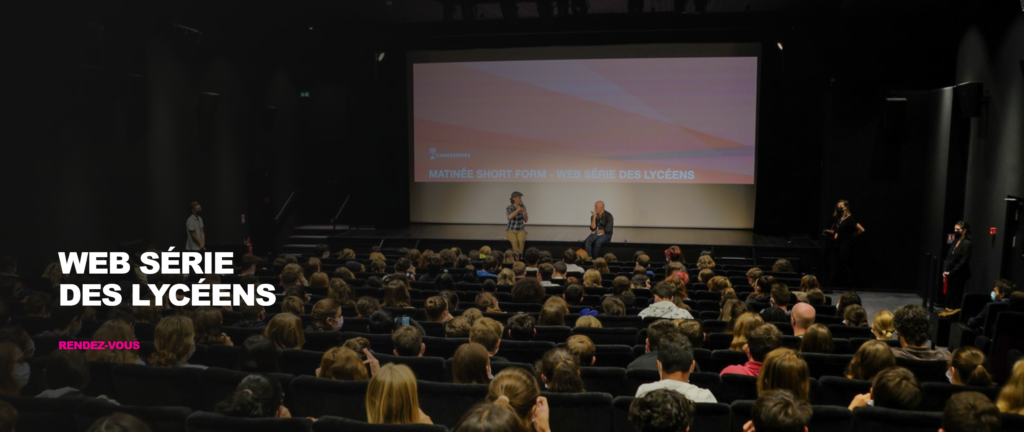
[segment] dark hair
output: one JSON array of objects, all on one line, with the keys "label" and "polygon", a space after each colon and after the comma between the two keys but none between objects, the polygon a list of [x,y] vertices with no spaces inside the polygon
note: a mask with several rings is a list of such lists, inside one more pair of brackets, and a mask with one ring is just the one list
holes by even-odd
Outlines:
[{"label": "dark hair", "polygon": [[658,282],[652,289],[654,295],[658,297],[663,301],[670,301],[675,297],[676,293],[676,287],[674,284],[667,282]]},{"label": "dark hair", "polygon": [[510,405],[502,400],[493,403],[485,402],[479,403],[462,415],[452,432],[526,432],[530,430]]},{"label": "dark hair", "polygon": [[768,324],[761,324],[748,331],[746,335],[748,348],[752,360],[759,362],[763,362],[768,353],[781,346],[782,334],[774,325]]},{"label": "dark hair", "polygon": [[524,261],[528,264],[533,265],[539,262],[540,258],[540,251],[536,248],[531,247],[526,249],[523,256]]},{"label": "dark hair", "polygon": [[768,390],[754,402],[751,413],[752,420],[755,428],[758,432],[802,432],[812,418],[812,408],[807,401],[795,396],[791,390],[783,389]]},{"label": "dark hair", "polygon": [[455,281],[452,275],[448,273],[445,273],[438,276],[434,281],[434,290],[438,291],[451,290],[455,289]]},{"label": "dark hair", "polygon": [[481,345],[477,343],[466,343],[459,346],[452,357],[452,377],[454,383],[471,384],[487,384],[489,380],[487,368],[489,364],[489,355],[486,349]]},{"label": "dark hair", "polygon": [[535,318],[524,312],[520,312],[507,319],[507,327],[509,334],[509,338],[512,340],[532,340],[535,335]]},{"label": "dark hair", "polygon": [[579,359],[566,348],[555,348],[546,352],[542,358],[536,362],[535,368],[542,381],[546,381],[548,391],[559,393],[579,393],[584,391],[579,365]]},{"label": "dark hair", "polygon": [[368,317],[369,326],[369,332],[377,334],[389,334],[395,329],[394,316],[387,310],[380,309],[375,311]]},{"label": "dark hair", "polygon": [[868,325],[867,320],[867,311],[860,305],[851,305],[845,308],[843,316],[847,326],[858,327],[865,327]]},{"label": "dark hair", "polygon": [[814,324],[807,328],[801,341],[800,348],[800,353],[815,353],[832,354],[834,351],[834,342],[830,331],[824,324]]},{"label": "dark hair", "polygon": [[537,279],[524,277],[516,282],[511,291],[511,295],[514,302],[519,303],[542,303],[546,294],[546,291]]},{"label": "dark hair", "polygon": [[[147,424],[137,417],[124,413],[116,412],[112,414],[98,419],[88,428],[86,432],[151,432],[150,428]],[[0,431],[8,431],[11,429],[4,429],[0,428]],[[15,412],[15,419],[18,417]],[[13,423],[11,427],[13,430]]]},{"label": "dark hair", "polygon": [[451,290],[440,291],[439,296],[445,299],[447,303],[448,307],[448,311],[450,314],[455,311],[459,309],[459,298],[456,292]]},{"label": "dark hair", "polygon": [[360,316],[368,318],[375,311],[380,309],[379,300],[373,297],[369,296],[362,296],[357,300],[356,304],[356,308],[357,312]]},{"label": "dark hair", "polygon": [[623,301],[616,297],[609,296],[602,300],[601,307],[603,314],[611,316],[624,316],[626,313],[626,307]]},{"label": "dark hair", "polygon": [[407,357],[416,357],[420,355],[422,351],[422,336],[417,328],[410,325],[401,327],[395,330],[392,335],[392,340],[397,355]]},{"label": "dark hair", "polygon": [[682,394],[673,390],[659,389],[647,393],[640,397],[633,400],[629,408],[628,419],[634,426],[637,432],[687,432],[694,422],[695,414],[695,404]]},{"label": "dark hair", "polygon": [[283,392],[280,384],[276,379],[261,373],[257,373],[246,376],[237,387],[235,392],[226,399],[215,406],[216,413],[231,417],[266,418],[275,417],[283,401]]},{"label": "dark hair", "polygon": [[[398,259],[394,267],[394,272],[399,273],[404,275],[412,265],[412,262],[407,258],[403,257]],[[405,252],[406,255],[409,252]]]},{"label": "dark hair", "polygon": [[971,238],[970,233],[970,224],[965,221],[959,221],[955,223],[955,226],[960,226],[962,229],[963,235],[962,233],[962,238],[968,240],[972,239]]},{"label": "dark hair", "polygon": [[905,340],[907,344],[914,346],[918,346],[922,344],[927,340],[930,327],[930,319],[926,310],[922,306],[911,304],[900,306],[894,313],[894,325],[898,334]]},{"label": "dark hair", "polygon": [[688,337],[680,333],[669,333],[663,336],[659,342],[657,354],[657,359],[661,364],[661,369],[665,375],[677,372],[682,372],[689,373],[693,367],[694,359],[693,349]]},{"label": "dark hair", "polygon": [[[331,298],[324,298],[317,302],[312,309],[311,316],[312,326],[315,331],[334,331],[333,326],[328,323],[327,319],[336,319],[336,314],[340,313],[341,304],[337,301]],[[336,320],[340,321],[340,317]]]},{"label": "dark hair", "polygon": [[790,292],[787,285],[783,283],[777,283],[772,286],[771,291],[771,298],[774,302],[776,307],[780,308],[785,307],[788,305],[790,298]]},{"label": "dark hair", "polygon": [[682,320],[675,325],[680,331],[680,332],[688,338],[693,348],[701,348],[704,340],[704,330],[701,321],[697,320]]},{"label": "dark hair", "polygon": [[51,301],[50,295],[41,291],[35,291],[26,298],[24,305],[24,312],[30,315],[41,314],[49,308]]},{"label": "dark hair", "polygon": [[79,390],[85,389],[90,380],[90,369],[87,360],[81,351],[73,350],[57,350],[50,354],[47,359],[44,373],[46,385],[48,389],[58,389],[66,387],[70,387]]},{"label": "dark hair", "polygon": [[278,361],[278,353],[274,344],[269,339],[262,335],[254,335],[245,339],[241,345],[238,360],[238,371],[256,373],[258,372],[269,373],[275,373],[280,372],[280,367]]},{"label": "dark hair", "polygon": [[807,302],[811,305],[825,305],[825,297],[823,291],[817,288],[814,288],[807,291]]},{"label": "dark hair", "polygon": [[836,317],[843,317],[844,309],[848,306],[853,304],[862,305],[862,302],[858,294],[854,291],[845,291],[840,297],[839,303],[837,306]]},{"label": "dark hair", "polygon": [[954,351],[950,358],[950,365],[955,368],[963,385],[982,387],[993,386],[993,378],[988,369],[988,361],[986,356],[980,349],[970,346],[964,346]]},{"label": "dark hair", "polygon": [[661,339],[667,334],[674,332],[679,332],[679,330],[671,320],[659,320],[652,323],[648,326],[647,338],[650,352],[656,352],[659,346]]},{"label": "dark hair", "polygon": [[972,391],[954,393],[948,400],[943,411],[942,424],[942,430],[949,432],[997,432],[1001,430],[1000,410],[984,394]]},{"label": "dark hair", "polygon": [[538,273],[544,281],[549,281],[553,276],[555,270],[553,265],[549,263],[545,263],[538,266]]},{"label": "dark hair", "polygon": [[[479,275],[476,271],[474,266],[468,265],[464,267],[461,279],[461,282],[470,283],[480,283]],[[492,282],[494,281],[491,279],[486,279]]]},{"label": "dark hair", "polygon": [[789,260],[783,258],[779,258],[773,265],[772,271],[780,273],[790,273],[794,272],[793,267]]},{"label": "dark hair", "polygon": [[994,282],[995,287],[999,289],[1000,293],[1004,295],[1004,298],[1009,298],[1013,292],[1017,291],[1016,286],[1014,283],[1006,279],[999,279]]},{"label": "dark hair", "polygon": [[575,264],[578,258],[575,252],[571,249],[566,249],[563,253],[562,261],[567,263],[571,263]]},{"label": "dark hair", "polygon": [[634,276],[631,280],[631,285],[638,287],[645,287],[650,277],[646,274],[639,274]]},{"label": "dark hair", "polygon": [[[0,401],[0,432],[13,432],[18,419],[18,412],[11,404],[5,401]],[[86,432],[91,432],[95,429],[91,428]],[[126,429],[121,429],[125,432],[130,432]],[[100,431],[109,431],[107,429]],[[109,430],[110,432],[114,432],[114,430]],[[144,429],[138,429],[141,431]]]},{"label": "dark hair", "polygon": [[570,305],[579,305],[582,301],[584,294],[584,290],[580,285],[576,284],[571,284],[565,288],[564,294],[566,302]]},{"label": "dark hair", "polygon": [[915,410],[921,402],[922,396],[919,384],[912,372],[903,367],[895,366],[883,370],[876,375],[872,382],[872,396],[875,407],[888,408],[902,410]]},{"label": "dark hair", "polygon": [[497,258],[493,256],[487,256],[483,261],[484,270],[490,273],[492,269],[493,270],[499,267],[499,262]]}]

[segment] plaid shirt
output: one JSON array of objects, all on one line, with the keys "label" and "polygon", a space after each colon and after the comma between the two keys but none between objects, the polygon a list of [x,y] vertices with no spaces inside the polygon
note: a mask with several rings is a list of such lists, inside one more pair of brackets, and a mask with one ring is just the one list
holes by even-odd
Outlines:
[{"label": "plaid shirt", "polygon": [[[523,212],[518,213],[515,217],[508,220],[507,231],[522,231],[526,222],[525,223],[524,217],[526,214],[525,207]],[[516,211],[516,207],[513,203],[513,205],[509,205],[506,209],[506,217]]]}]

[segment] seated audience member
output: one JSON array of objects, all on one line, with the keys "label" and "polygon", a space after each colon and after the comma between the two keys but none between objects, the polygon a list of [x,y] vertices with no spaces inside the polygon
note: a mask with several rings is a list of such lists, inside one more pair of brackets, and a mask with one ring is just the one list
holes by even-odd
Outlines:
[{"label": "seated audience member", "polygon": [[333,299],[343,305],[356,305],[356,299],[353,289],[343,280],[339,278],[335,278],[330,280],[330,285],[328,289],[327,298]]},{"label": "seated audience member", "polygon": [[866,342],[860,346],[854,355],[849,364],[844,375],[849,379],[860,380],[871,380],[881,371],[896,365],[895,357],[887,344],[877,340]]},{"label": "seated audience member", "polygon": [[601,323],[596,317],[589,315],[584,315],[579,318],[576,322],[574,327],[595,328],[603,328]]},{"label": "seated audience member", "polygon": [[588,269],[583,275],[583,286],[590,288],[602,288],[602,276],[601,272],[595,269]]},{"label": "seated audience member", "polygon": [[151,366],[162,367],[193,367],[206,369],[206,366],[189,364],[188,360],[195,351],[195,334],[192,320],[183,316],[170,316],[162,319],[156,326],[154,336],[154,343],[156,351],[150,355],[147,363]]},{"label": "seated audience member", "polygon": [[820,289],[820,285],[818,280],[816,276],[808,274],[802,277],[800,281],[799,291],[805,293],[813,289]]},{"label": "seated audience member", "polygon": [[329,283],[330,277],[326,273],[322,272],[314,272],[310,277],[309,281],[310,287],[314,287],[325,288],[329,287]]},{"label": "seated audience member", "polygon": [[367,390],[365,401],[368,423],[375,424],[433,424],[430,418],[419,408],[416,377],[408,366],[389,363],[380,368],[370,380]]},{"label": "seated audience member", "polygon": [[7,341],[0,341],[0,394],[12,396],[18,396],[21,388],[25,387],[29,381],[31,373],[31,368],[22,349],[14,343]]},{"label": "seated audience member", "polygon": [[836,307],[837,308],[836,317],[844,317],[845,308],[854,304],[858,305],[862,305],[861,299],[858,294],[854,291],[846,291],[841,295]]},{"label": "seated audience member", "polygon": [[64,306],[60,305],[56,300],[51,307],[50,317],[51,329],[42,332],[35,336],[65,338],[69,339],[77,336],[81,330],[83,317],[86,307],[80,304],[76,305]]},{"label": "seated audience member", "polygon": [[364,296],[357,299],[356,305],[357,317],[362,318],[367,318],[374,312],[380,309],[379,301],[375,298],[368,296]]},{"label": "seated audience member", "polygon": [[848,326],[857,327],[864,327],[868,325],[867,320],[867,314],[865,309],[860,305],[850,305],[844,309],[844,324]]},{"label": "seated audience member", "polygon": [[819,289],[815,288],[807,291],[807,303],[813,306],[817,305],[822,307],[826,302],[824,293]]},{"label": "seated audience member", "polygon": [[707,285],[709,291],[714,292],[721,292],[728,288],[733,288],[728,278],[724,276],[714,276],[708,280]]},{"label": "seated audience member", "polygon": [[565,281],[565,274],[567,271],[567,265],[561,261],[557,261],[552,264],[554,271],[551,278],[552,281],[560,281],[558,280]]},{"label": "seated audience member", "polygon": [[681,393],[693,402],[700,403],[717,403],[716,398],[707,390],[688,383],[689,377],[696,365],[693,353],[693,349],[688,338],[680,333],[670,333],[663,336],[659,344],[659,348],[657,352],[657,363],[661,381],[641,385],[637,390],[636,397],[641,397],[649,392],[660,389],[668,389]]},{"label": "seated audience member", "polygon": [[959,392],[952,395],[947,402],[943,412],[941,432],[1001,432],[1001,421],[999,409],[984,394],[977,392]]},{"label": "seated audience member", "polygon": [[242,342],[238,360],[238,370],[243,372],[258,373],[275,373],[280,372],[277,349],[269,339],[262,335],[252,335]]},{"label": "seated audience member", "polygon": [[[372,364],[377,359],[373,359],[371,353],[365,362],[358,354],[349,348],[341,347],[333,347],[323,354],[321,359],[320,366],[316,371],[316,376],[322,378],[346,381],[365,381],[370,379],[365,364]],[[375,368],[371,367],[371,371],[375,373]],[[376,366],[379,370],[379,361]]]},{"label": "seated audience member", "polygon": [[630,286],[631,290],[642,289],[651,289],[650,276],[654,275],[637,275],[632,278],[630,282]]},{"label": "seated audience member", "polygon": [[506,268],[501,270],[497,276],[497,280],[496,281],[497,285],[506,286],[510,286],[514,285],[516,280],[514,274],[510,268]]},{"label": "seated audience member", "polygon": [[265,318],[265,311],[264,307],[257,304],[251,305],[246,305],[244,304],[239,307],[239,312],[242,318],[241,320],[231,325],[232,328],[237,328],[262,329],[266,327]]},{"label": "seated audience member", "polygon": [[491,294],[487,292],[482,292],[476,296],[475,305],[480,309],[488,313],[502,313],[498,304],[498,300]]},{"label": "seated audience member", "polygon": [[749,311],[747,304],[737,299],[730,299],[724,301],[719,315],[718,320],[727,322],[726,331],[730,332],[734,329],[736,320],[745,313]]},{"label": "seated audience member", "polygon": [[802,337],[809,327],[815,323],[816,313],[815,309],[807,303],[797,303],[793,308],[790,317],[790,323],[793,328],[795,336]]},{"label": "seated audience member", "polygon": [[580,373],[578,360],[567,348],[555,348],[546,352],[541,359],[534,364],[538,379],[547,391],[558,393],[580,393],[585,391]]},{"label": "seated audience member", "polygon": [[[44,379],[47,389],[35,397],[42,398],[60,398],[64,399],[73,398],[83,399],[88,396],[81,391],[88,385],[90,378],[90,368],[87,360],[81,351],[73,350],[57,350],[48,356],[44,371]],[[118,403],[101,394],[99,398],[115,404]]]},{"label": "seated audience member", "polygon": [[748,285],[752,287],[756,286],[756,283],[759,278],[763,276],[763,272],[760,268],[756,267],[752,267],[746,272],[745,276],[747,277]]},{"label": "seated audience member", "polygon": [[636,299],[636,295],[631,291],[625,291],[621,295],[614,297],[621,301],[626,308],[631,308],[635,305]]},{"label": "seated audience member", "polygon": [[289,349],[301,349],[305,342],[305,338],[301,318],[291,313],[280,313],[273,317],[264,332],[264,336],[268,338],[275,346],[278,350]]},{"label": "seated audience member", "polygon": [[500,346],[501,336],[504,331],[503,325],[499,322],[490,318],[480,318],[473,323],[469,333],[469,341],[478,343],[484,347],[493,361],[507,362],[508,360],[502,357],[496,356]]},{"label": "seated audience member", "polygon": [[673,284],[666,282],[660,282],[653,289],[654,303],[638,313],[638,316],[645,318],[687,319],[694,319],[690,312],[677,306],[674,302],[676,294],[676,288]]},{"label": "seated audience member", "polygon": [[594,366],[596,362],[596,347],[592,340],[587,335],[574,335],[566,340],[565,347],[567,349],[577,358],[577,363],[582,366]]},{"label": "seated audience member", "polygon": [[[125,342],[131,342],[136,340],[131,326],[121,319],[108,319],[94,332],[92,341],[116,342],[120,341]],[[136,364],[145,365],[145,362],[141,360],[137,352],[131,349],[120,349],[105,347],[101,349],[93,349],[85,351],[84,354],[88,361],[103,362],[122,364]]]},{"label": "seated audience member", "polygon": [[291,413],[283,404],[284,393],[278,380],[262,373],[253,373],[244,378],[237,387],[235,392],[216,406],[214,411],[219,414],[231,417],[258,418],[291,418]]},{"label": "seated audience member", "polygon": [[303,300],[297,297],[293,296],[286,296],[282,301],[281,305],[281,309],[282,313],[288,313],[296,315],[301,315],[305,313],[304,304]]},{"label": "seated audience member", "polygon": [[[699,320],[681,320],[674,320],[673,323],[680,332],[689,339],[692,348],[695,349],[702,348],[703,344],[707,337],[702,324]],[[699,364],[697,369],[699,372]]]},{"label": "seated audience member", "polygon": [[729,349],[735,351],[744,351],[744,346],[747,342],[746,337],[747,333],[752,329],[765,323],[758,313],[748,312],[743,314],[735,320],[735,323],[731,331],[733,334],[733,339]]},{"label": "seated audience member", "polygon": [[540,313],[538,321],[538,325],[547,326],[565,326],[564,317],[569,311],[567,306],[559,303],[551,302],[543,306]]},{"label": "seated audience member", "polygon": [[654,272],[650,270],[650,258],[646,253],[641,253],[636,256],[635,262],[635,266],[644,269],[645,274],[650,276],[654,276]]},{"label": "seated audience member", "polygon": [[[510,405],[506,397],[492,403],[485,402],[477,404],[464,413],[452,431],[457,432],[526,432],[531,429],[526,427]],[[543,429],[537,428],[538,432]]]},{"label": "seated audience member", "polygon": [[572,284],[566,287],[562,297],[568,305],[573,306],[577,306],[582,304],[584,296],[584,288],[576,284]]},{"label": "seated audience member", "polygon": [[193,318],[196,334],[196,343],[200,344],[211,345],[215,344],[231,346],[233,345],[231,340],[222,330],[223,315],[219,309],[211,307],[201,307],[193,314]]},{"label": "seated audience member", "polygon": [[627,370],[642,369],[653,370],[657,370],[657,352],[661,338],[666,334],[681,332],[672,321],[664,320],[659,320],[650,324],[647,329],[647,338],[645,342],[645,354],[636,358],[627,366]]},{"label": "seated audience member", "polygon": [[464,315],[459,317],[456,317],[449,321],[445,325],[445,338],[468,338],[469,336],[472,324],[472,320]]},{"label": "seated audience member", "polygon": [[50,313],[51,301],[50,295],[41,291],[36,291],[27,296],[24,302],[24,309],[25,315],[32,317],[39,317],[44,318],[48,317]]},{"label": "seated audience member", "polygon": [[810,422],[812,415],[812,408],[806,399],[795,396],[793,392],[785,389],[764,391],[754,403],[751,413],[752,420],[748,421],[743,427],[743,432],[807,432],[807,426]]},{"label": "seated audience member", "polygon": [[481,345],[477,343],[467,343],[462,345],[457,349],[452,358],[452,368],[453,382],[459,384],[485,384],[489,383],[492,376],[491,371],[490,358],[485,348]]},{"label": "seated audience member", "polygon": [[952,384],[957,385],[981,387],[989,387],[994,385],[994,381],[992,376],[988,370],[988,361],[986,356],[980,349],[970,346],[966,346],[958,349],[952,353],[948,366],[947,377]]},{"label": "seated audience member", "polygon": [[869,393],[855,396],[849,407],[851,411],[858,407],[870,405],[877,407],[901,410],[915,410],[921,402],[922,396],[919,384],[912,372],[905,368],[896,366],[888,368],[879,372],[872,381],[872,386]]},{"label": "seated audience member", "polygon": [[688,432],[695,419],[695,403],[682,394],[676,391],[665,389],[659,389],[647,393],[642,397],[635,398],[629,407],[628,419],[637,432]]},{"label": "seated audience member", "polygon": [[446,301],[448,309],[449,314],[459,309],[460,300],[457,293],[451,290],[440,291],[439,295]]},{"label": "seated audience member", "polygon": [[426,274],[420,274],[418,278],[418,282],[424,282],[431,283],[435,281],[439,274],[441,274],[444,264],[443,258],[439,254],[435,254],[428,257],[426,261],[427,266],[427,270]]},{"label": "seated audience member", "polygon": [[883,310],[878,312],[877,312],[873,319],[871,328],[874,335],[877,340],[897,340],[898,338],[895,332],[893,313],[887,310]]},{"label": "seated audience member", "polygon": [[993,289],[990,294],[992,302],[986,303],[980,311],[977,316],[969,318],[968,322],[968,326],[973,329],[982,329],[989,311],[991,303],[1008,303],[1012,294],[1017,291],[1017,286],[1007,279],[999,279],[995,281]]},{"label": "seated audience member", "polygon": [[707,284],[711,279],[715,277],[715,272],[711,269],[704,269],[699,271],[698,276],[698,282],[701,283]]},{"label": "seated audience member", "polygon": [[435,279],[434,284],[433,290],[436,291],[452,290],[456,288],[456,278],[451,274],[446,273],[440,275]]},{"label": "seated audience member", "polygon": [[392,334],[392,341],[394,345],[394,355],[405,357],[422,357],[425,350],[425,345],[422,341],[422,335],[419,330],[412,326],[404,326],[395,330]]},{"label": "seated audience member", "polygon": [[771,352],[766,356],[758,378],[757,385],[759,397],[769,391],[779,389],[789,390],[799,399],[809,401],[809,393],[810,373],[807,363],[794,351],[788,348],[779,348]]},{"label": "seated audience member", "polygon": [[790,313],[788,309],[788,303],[790,295],[789,289],[785,284],[777,283],[772,286],[769,301],[771,306],[762,310],[760,314],[762,318],[765,322],[790,322]]},{"label": "seated audience member", "polygon": [[542,394],[535,377],[525,370],[517,367],[510,367],[504,369],[496,375],[489,385],[485,401],[489,403],[507,403],[515,412],[519,419],[524,430],[531,430],[531,425],[536,432],[551,432],[548,419],[549,415],[547,400]]},{"label": "seated audience member", "polygon": [[512,301],[516,303],[531,303],[538,304],[543,302],[546,295],[544,287],[534,278],[523,278],[516,281],[511,291]]},{"label": "seated audience member", "polygon": [[610,316],[625,316],[626,312],[626,307],[623,301],[615,297],[607,297],[602,300],[601,306],[602,314]]},{"label": "seated audience member", "polygon": [[[152,432],[149,426],[139,418],[131,415],[119,412],[114,413],[97,419],[85,432]],[[9,430],[0,425],[0,432],[13,432],[13,423]],[[17,419],[16,411],[13,419]]]},{"label": "seated audience member", "polygon": [[746,303],[750,304],[753,303],[769,303],[771,296],[771,287],[776,284],[774,277],[770,276],[760,276],[753,284],[754,292],[749,295],[746,299]]},{"label": "seated audience member", "polygon": [[1013,366],[1011,376],[1001,390],[997,400],[997,406],[1001,412],[1024,415],[1024,358],[1016,362]]},{"label": "seated audience member", "polygon": [[748,361],[743,365],[731,365],[726,367],[721,371],[720,375],[730,374],[738,374],[750,376],[759,376],[765,357],[772,351],[781,346],[782,334],[775,326],[767,324],[763,324],[748,331],[746,337],[747,341],[744,347],[744,351],[748,354]]},{"label": "seated audience member", "polygon": [[343,348],[347,348],[360,355],[360,357],[365,359],[365,351],[371,351],[372,347],[370,341],[363,337],[355,337],[344,342],[342,346]]},{"label": "seated audience member", "polygon": [[448,322],[452,317],[448,310],[448,303],[442,296],[433,296],[426,299],[424,303],[424,310],[428,322]]},{"label": "seated audience member", "polygon": [[544,263],[539,266],[537,272],[537,279],[540,280],[542,286],[547,287],[557,287],[561,286],[551,281],[553,277],[555,271],[554,266],[548,263]]},{"label": "seated audience member", "polygon": [[933,350],[926,347],[927,340],[930,327],[930,321],[928,313],[924,308],[918,305],[904,305],[897,309],[894,315],[894,322],[896,330],[899,336],[900,348],[891,348],[895,357],[924,360],[949,360],[950,352],[944,348],[940,348]]},{"label": "seated audience member", "polygon": [[832,335],[829,329],[825,326],[821,324],[813,324],[802,337],[800,348],[800,353],[813,353],[832,354],[834,351],[834,345]]},{"label": "seated audience member", "polygon": [[[383,307],[402,308],[412,308],[411,303],[411,299],[406,282],[392,277],[385,285],[383,289],[384,293],[384,298]],[[447,275],[443,275],[437,281],[443,281]]]},{"label": "seated audience member", "polygon": [[509,339],[514,340],[526,341],[533,340],[536,335],[535,322],[534,318],[530,315],[524,312],[521,312],[514,315],[508,319],[506,328]]},{"label": "seated audience member", "polygon": [[778,273],[793,273],[794,271],[793,267],[789,260],[783,258],[779,258],[773,265],[772,271]]},{"label": "seated audience member", "polygon": [[631,290],[631,284],[630,279],[624,276],[617,276],[612,282],[612,296],[618,296],[623,293]]},{"label": "seated audience member", "polygon": [[512,269],[515,279],[518,280],[524,278],[526,273],[526,264],[523,262],[517,262],[513,264]]}]

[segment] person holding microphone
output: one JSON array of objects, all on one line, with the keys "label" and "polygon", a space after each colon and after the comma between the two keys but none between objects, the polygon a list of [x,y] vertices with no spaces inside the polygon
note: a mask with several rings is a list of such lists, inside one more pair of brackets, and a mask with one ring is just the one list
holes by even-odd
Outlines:
[{"label": "person holding microphone", "polygon": [[528,214],[525,207],[522,203],[523,193],[514,190],[510,199],[510,204],[506,209],[507,225],[506,236],[514,250],[521,254],[523,253],[527,233],[524,229],[525,225],[528,221]]},{"label": "person holding microphone", "polygon": [[590,225],[591,234],[585,239],[585,250],[590,257],[595,258],[600,257],[600,251],[602,246],[611,240],[613,229],[614,220],[612,214],[605,211],[605,207],[603,201],[597,201],[591,218]]}]

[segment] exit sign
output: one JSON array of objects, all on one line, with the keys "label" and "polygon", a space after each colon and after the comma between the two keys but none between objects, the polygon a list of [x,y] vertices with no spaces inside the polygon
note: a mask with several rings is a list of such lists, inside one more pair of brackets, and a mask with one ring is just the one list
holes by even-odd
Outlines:
[{"label": "exit sign", "polygon": [[309,96],[309,92],[300,92],[300,97],[304,98],[308,98]]}]

